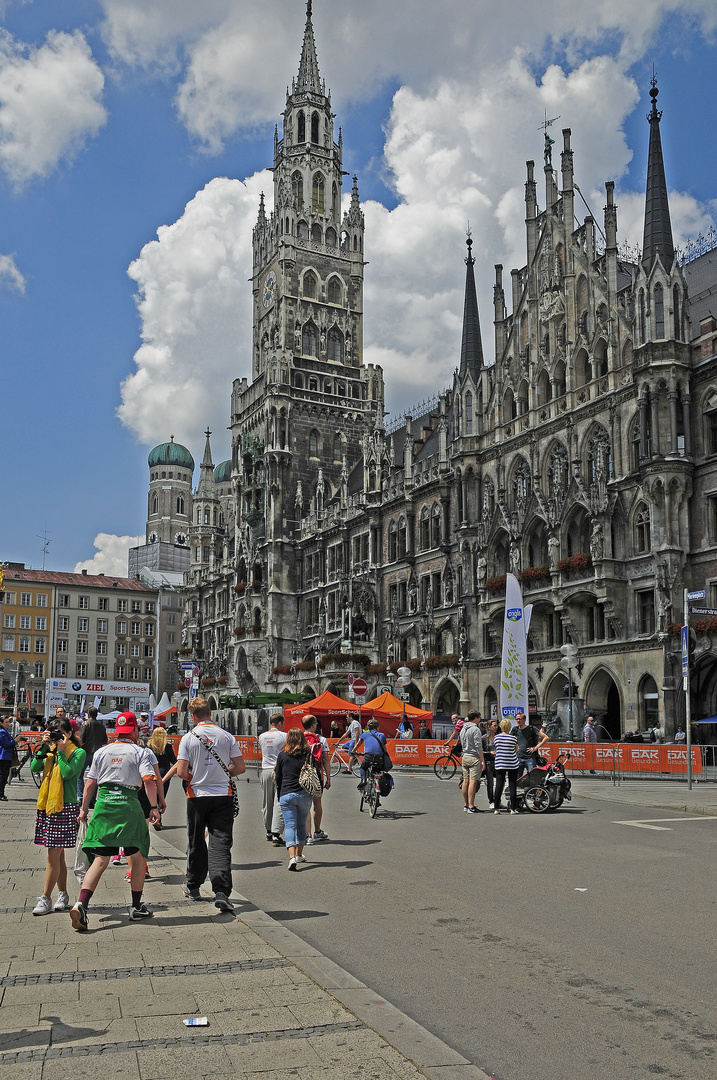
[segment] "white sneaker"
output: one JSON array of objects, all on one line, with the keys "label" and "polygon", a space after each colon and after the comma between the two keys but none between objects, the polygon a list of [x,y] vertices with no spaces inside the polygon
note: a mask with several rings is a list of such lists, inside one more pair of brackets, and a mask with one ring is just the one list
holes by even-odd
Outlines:
[{"label": "white sneaker", "polygon": [[53,911],[58,912],[65,911],[69,906],[69,896],[67,892],[60,891],[58,898],[53,907]]},{"label": "white sneaker", "polygon": [[296,861],[299,862],[304,863],[307,861],[305,856],[302,854],[296,856]]},{"label": "white sneaker", "polygon": [[492,802],[488,804],[488,808],[492,810],[496,809],[495,808],[494,803]]},{"label": "white sneaker", "polygon": [[297,867],[297,858],[293,857],[289,859],[288,868],[289,871],[296,871]]},{"label": "white sneaker", "polygon": [[40,916],[49,914],[52,910],[52,904],[50,898],[43,895],[37,898],[37,903],[32,913],[35,916]]}]

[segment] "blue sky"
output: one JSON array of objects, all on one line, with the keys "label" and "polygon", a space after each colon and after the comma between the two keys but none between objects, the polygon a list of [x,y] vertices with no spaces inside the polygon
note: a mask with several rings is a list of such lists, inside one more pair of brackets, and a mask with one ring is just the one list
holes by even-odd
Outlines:
[{"label": "blue sky", "polygon": [[[270,164],[274,124],[283,109],[285,88],[298,67],[305,4],[292,0],[29,0],[0,2],[0,318],[4,503],[0,557],[41,566],[43,532],[50,537],[47,568],[72,569],[82,560],[93,569],[118,572],[129,537],[144,531],[148,449],[173,433],[201,459],[203,427],[212,426],[215,462],[228,456],[228,396],[232,378],[248,374],[250,234],[260,189],[271,195]],[[523,161],[541,158],[540,122],[545,108],[573,130],[576,176],[599,218],[605,179],[616,179],[621,235],[640,243],[651,64],[657,68],[667,173],[678,242],[715,222],[717,85],[714,5],[704,0],[621,4],[558,0],[549,9],[520,0],[499,9],[483,0],[407,0],[400,4],[314,0],[314,23],[319,60],[343,130],[346,170],[358,172],[367,221],[366,360],[384,364],[389,409],[398,410],[449,384],[460,344],[465,222],[471,220],[486,354],[492,356],[489,303],[493,264],[521,265]],[[176,303],[183,289],[192,302]]]}]

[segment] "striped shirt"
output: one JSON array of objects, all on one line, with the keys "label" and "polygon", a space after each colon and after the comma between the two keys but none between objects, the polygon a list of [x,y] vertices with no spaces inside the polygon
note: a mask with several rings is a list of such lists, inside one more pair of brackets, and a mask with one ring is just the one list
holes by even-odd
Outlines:
[{"label": "striped shirt", "polygon": [[497,733],[494,739],[494,745],[496,754],[495,761],[495,769],[499,770],[504,769],[516,769],[520,766],[517,751],[518,744],[515,735],[502,733]]}]

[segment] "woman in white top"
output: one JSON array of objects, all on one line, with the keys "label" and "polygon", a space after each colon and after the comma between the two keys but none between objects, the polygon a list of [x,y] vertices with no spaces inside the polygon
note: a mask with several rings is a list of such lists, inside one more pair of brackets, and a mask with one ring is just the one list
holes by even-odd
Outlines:
[{"label": "woman in white top", "polygon": [[510,719],[504,718],[500,723],[500,733],[496,734],[493,741],[495,752],[495,773],[494,814],[499,814],[500,803],[505,784],[507,773],[510,798],[510,814],[517,814],[517,778],[519,769],[518,748],[517,738],[513,735],[509,734],[512,727]]}]

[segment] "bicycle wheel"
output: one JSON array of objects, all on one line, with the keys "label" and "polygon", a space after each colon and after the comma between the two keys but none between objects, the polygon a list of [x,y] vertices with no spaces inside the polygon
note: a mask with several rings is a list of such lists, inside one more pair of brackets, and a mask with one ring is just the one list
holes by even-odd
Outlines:
[{"label": "bicycle wheel", "polygon": [[370,780],[368,782],[370,786],[368,790],[367,797],[371,817],[374,818],[379,807],[379,794],[376,775],[371,774]]},{"label": "bicycle wheel", "polygon": [[456,773],[457,765],[456,759],[451,755],[443,755],[434,761],[434,772],[437,778],[442,781],[448,781],[452,779]]},{"label": "bicycle wheel", "polygon": [[330,762],[330,771],[332,777],[338,775],[342,768],[343,762],[338,753],[334,752]]},{"label": "bicycle wheel", "polygon": [[363,759],[363,755],[360,755],[352,764],[351,771],[354,776],[360,776],[360,772],[361,764]]},{"label": "bicycle wheel", "polygon": [[528,809],[535,813],[541,813],[549,809],[550,803],[550,794],[544,787],[538,786],[533,786],[526,791],[524,795],[525,804]]}]

